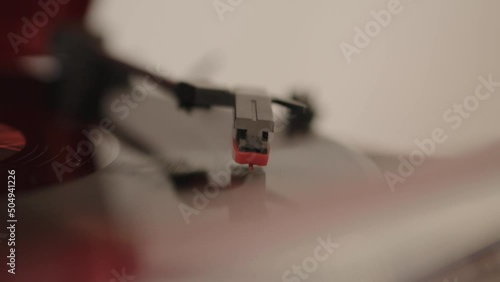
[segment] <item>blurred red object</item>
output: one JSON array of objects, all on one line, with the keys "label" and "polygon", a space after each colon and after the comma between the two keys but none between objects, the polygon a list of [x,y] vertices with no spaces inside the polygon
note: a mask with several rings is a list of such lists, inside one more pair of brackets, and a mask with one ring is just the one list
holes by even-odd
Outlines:
[{"label": "blurred red object", "polygon": [[58,27],[63,25],[82,24],[89,4],[90,0],[40,0],[36,1],[8,1],[4,3],[0,13],[0,33],[3,39],[0,42],[0,60],[21,56],[43,54],[49,51],[49,43],[53,33]]},{"label": "blurred red object", "polygon": [[[0,11],[0,33],[3,38],[0,42],[0,81],[3,86],[0,107],[0,123],[13,129],[5,130],[0,129],[0,150],[3,150],[0,167],[6,166],[12,169],[21,167],[30,178],[26,177],[22,187],[30,187],[58,182],[50,167],[50,161],[58,161],[65,163],[67,158],[60,152],[62,148],[69,146],[73,149],[83,138],[81,132],[85,125],[74,121],[65,121],[55,115],[48,105],[49,86],[30,75],[22,66],[20,58],[24,56],[51,54],[51,42],[55,33],[66,26],[82,26],[89,5],[91,0],[38,0],[34,1],[8,1]],[[92,163],[88,161],[82,166],[86,172],[94,170]],[[80,169],[68,176],[68,180],[81,175]]]},{"label": "blurred red object", "polygon": [[3,149],[15,151],[19,152],[22,148],[23,149],[26,144],[25,138],[21,132],[15,129],[3,124],[0,124],[0,149]]}]

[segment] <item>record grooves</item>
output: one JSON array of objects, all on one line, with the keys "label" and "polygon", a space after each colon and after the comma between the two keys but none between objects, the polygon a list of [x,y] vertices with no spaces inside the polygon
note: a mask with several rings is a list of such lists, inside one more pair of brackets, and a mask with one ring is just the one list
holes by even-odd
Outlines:
[{"label": "record grooves", "polygon": [[[95,163],[96,152],[95,147],[82,132],[88,126],[84,124],[74,123],[69,127],[56,126],[62,123],[54,122],[48,127],[44,127],[39,124],[36,128],[30,127],[24,127],[19,130],[25,138],[25,143],[19,151],[11,150],[7,150],[6,158],[0,160],[0,167],[19,170],[18,174],[24,174],[26,183],[21,187],[29,189],[34,187],[61,183],[73,180],[93,172],[96,170]],[[3,138],[11,132],[14,127],[9,125],[11,129],[10,132],[6,130],[0,133],[0,148],[9,148],[8,138]],[[22,128],[17,125],[15,128]],[[64,128],[72,128],[69,130]],[[84,143],[86,147],[82,147]]]}]

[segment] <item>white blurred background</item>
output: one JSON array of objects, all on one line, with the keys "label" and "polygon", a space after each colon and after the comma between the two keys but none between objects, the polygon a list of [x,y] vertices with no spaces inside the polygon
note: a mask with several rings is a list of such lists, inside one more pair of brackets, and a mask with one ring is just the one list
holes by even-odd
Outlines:
[{"label": "white blurred background", "polygon": [[[402,12],[394,16],[390,24],[348,64],[339,47],[342,41],[353,44],[356,26],[363,28],[373,18],[370,12],[387,9],[388,0],[317,0],[313,1],[295,0],[244,0],[221,20],[214,7],[213,0],[182,1],[178,0],[94,0],[89,23],[93,30],[105,37],[107,47],[114,55],[143,67],[158,64],[179,79],[203,76],[208,72],[212,81],[225,86],[260,86],[277,95],[287,95],[291,89],[298,87],[311,90],[319,112],[317,127],[322,134],[364,150],[391,153],[408,153],[415,148],[414,139],[429,138],[436,127],[450,128],[441,117],[446,110],[473,93],[478,83],[478,77],[493,74],[493,79],[500,82],[500,41],[497,37],[500,33],[500,1],[494,0],[401,0]],[[457,130],[451,133],[448,141],[438,148],[437,153],[443,155],[464,153],[500,139],[499,119],[500,97],[493,95]],[[211,69],[204,71],[196,67],[204,62],[215,62]]]}]

